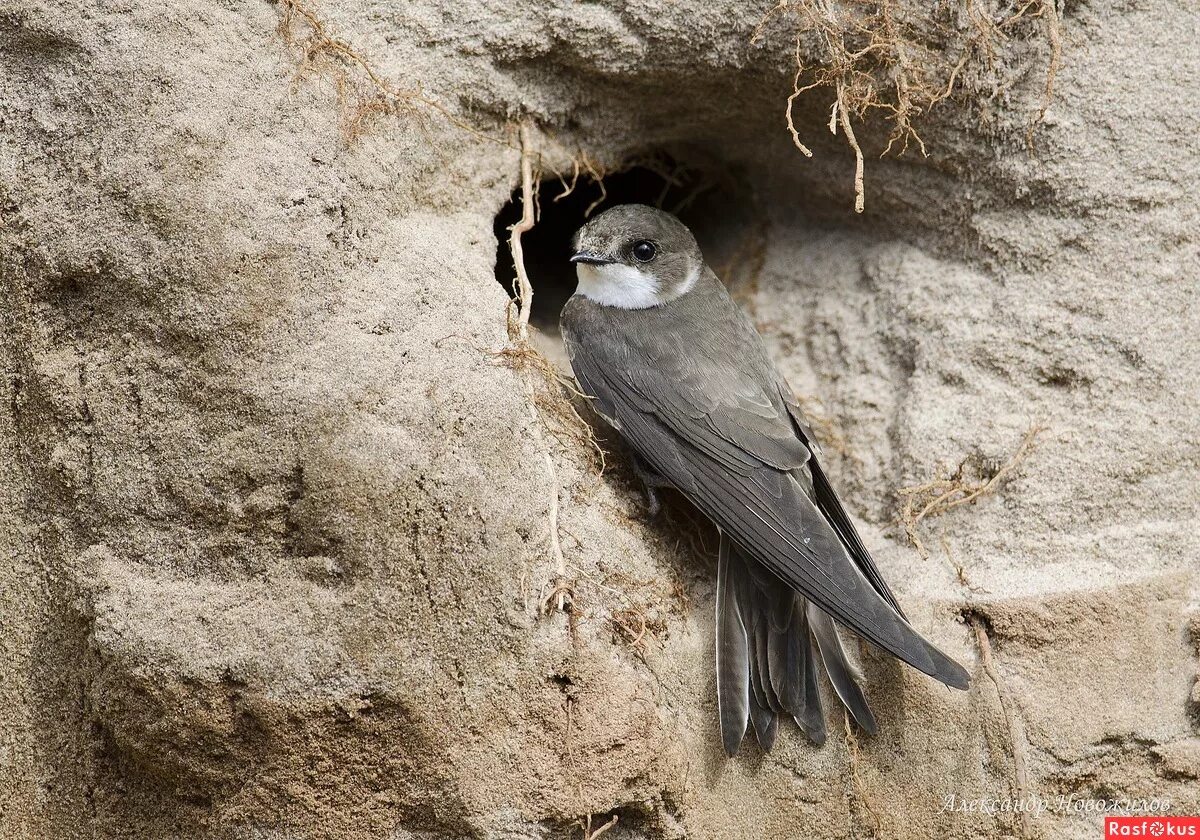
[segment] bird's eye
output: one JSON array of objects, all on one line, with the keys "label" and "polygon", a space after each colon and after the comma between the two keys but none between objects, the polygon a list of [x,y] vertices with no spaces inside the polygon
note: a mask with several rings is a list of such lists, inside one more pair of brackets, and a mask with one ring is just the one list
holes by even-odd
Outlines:
[{"label": "bird's eye", "polygon": [[649,262],[655,257],[657,250],[656,246],[651,242],[643,240],[637,242],[633,245],[632,252],[634,258],[640,262]]}]

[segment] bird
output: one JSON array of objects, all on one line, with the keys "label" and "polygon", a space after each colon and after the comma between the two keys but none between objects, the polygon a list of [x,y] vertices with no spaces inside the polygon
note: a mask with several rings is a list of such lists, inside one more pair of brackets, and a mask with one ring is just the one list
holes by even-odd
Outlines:
[{"label": "bird", "polygon": [[874,733],[878,728],[863,689],[864,678],[840,631],[845,629],[948,686],[965,691],[970,677],[964,668],[921,636],[910,624],[828,479],[812,429],[756,328],[707,264],[692,232],[673,215],[643,204],[620,204],[586,221],[571,241],[578,286],[560,313],[560,329],[574,376],[594,411],[616,431],[631,453],[634,470],[645,484],[651,515],[658,509],[657,489],[673,487],[719,529],[715,617],[716,691],[722,747],[733,758],[751,726],[763,751],[772,749],[781,720],[791,717],[814,744],[824,743],[826,731],[818,685],[818,663],[822,663],[837,697],[863,732]]}]

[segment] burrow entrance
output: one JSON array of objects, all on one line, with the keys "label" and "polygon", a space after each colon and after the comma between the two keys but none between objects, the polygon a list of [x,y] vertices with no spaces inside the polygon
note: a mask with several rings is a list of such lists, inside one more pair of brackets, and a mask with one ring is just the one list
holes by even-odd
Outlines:
[{"label": "burrow entrance", "polygon": [[[753,284],[765,252],[766,224],[744,179],[720,166],[695,164],[668,154],[641,155],[600,180],[580,174],[572,190],[556,177],[543,178],[537,186],[538,218],[534,228],[522,236],[527,270],[534,292],[530,323],[550,336],[557,337],[559,312],[577,286],[574,267],[569,262],[571,240],[576,230],[591,217],[612,206],[627,203],[647,204],[674,213],[693,231],[708,263],[731,289]],[[522,217],[521,197],[518,189],[495,217],[494,232],[497,240],[496,279],[514,298],[515,270],[509,245],[510,227]]]}]

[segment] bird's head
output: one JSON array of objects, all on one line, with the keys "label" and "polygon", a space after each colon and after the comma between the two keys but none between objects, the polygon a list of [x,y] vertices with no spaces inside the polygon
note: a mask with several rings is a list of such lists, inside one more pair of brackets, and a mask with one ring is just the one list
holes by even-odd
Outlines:
[{"label": "bird's head", "polygon": [[577,266],[578,284],[577,293],[602,305],[631,309],[643,309],[667,303],[690,290],[699,278],[704,264],[701,252],[691,232],[673,215],[645,205],[629,204],[614,207],[593,218],[578,231],[573,239],[574,253],[570,260]]}]

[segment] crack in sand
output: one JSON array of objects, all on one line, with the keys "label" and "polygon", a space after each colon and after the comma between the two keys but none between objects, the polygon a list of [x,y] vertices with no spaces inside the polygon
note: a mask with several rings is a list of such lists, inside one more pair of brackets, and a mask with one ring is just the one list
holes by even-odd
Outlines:
[{"label": "crack in sand", "polygon": [[[1029,795],[1030,789],[1028,770],[1028,740],[1022,720],[994,661],[990,637],[983,621],[976,615],[969,618],[979,646],[982,668],[995,688],[1008,733],[1014,769],[1014,785],[1017,802],[1024,802]],[[1020,815],[1021,834],[1024,838],[1036,836],[1028,810],[1021,810]]]}]

